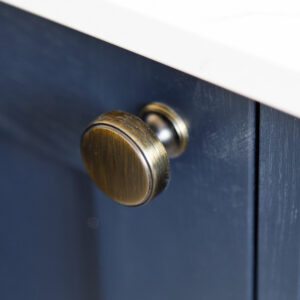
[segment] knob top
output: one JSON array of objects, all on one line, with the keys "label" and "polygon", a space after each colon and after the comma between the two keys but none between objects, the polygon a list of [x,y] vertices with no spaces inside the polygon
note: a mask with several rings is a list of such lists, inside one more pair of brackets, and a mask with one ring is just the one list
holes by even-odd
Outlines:
[{"label": "knob top", "polygon": [[89,174],[98,187],[108,196],[119,203],[131,206],[135,206],[143,204],[149,201],[156,195],[164,189],[168,182],[169,176],[169,161],[167,153],[163,145],[148,125],[139,118],[129,113],[120,111],[112,111],[101,116],[92,123],[85,131],[82,136],[81,145],[81,151],[83,160],[86,168]]}]

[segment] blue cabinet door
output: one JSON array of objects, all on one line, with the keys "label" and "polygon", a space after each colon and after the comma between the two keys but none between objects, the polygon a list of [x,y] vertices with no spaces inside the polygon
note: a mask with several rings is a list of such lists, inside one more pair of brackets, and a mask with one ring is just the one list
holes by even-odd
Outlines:
[{"label": "blue cabinet door", "polygon": [[265,300],[295,300],[300,298],[300,287],[299,283],[300,273],[299,262],[300,264],[300,221],[299,217],[300,203],[300,120],[291,116],[265,106],[261,106],[260,113],[260,145],[259,155],[260,167],[259,174],[260,182],[259,181],[258,230],[258,299]]},{"label": "blue cabinet door", "polygon": [[[3,4],[0,7],[0,33],[1,41],[0,64],[0,152],[0,229],[0,296],[1,300],[22,299],[48,299],[167,300],[198,299],[252,300],[254,285],[254,243],[255,181],[256,103],[218,87],[109,44]],[[137,113],[142,106],[153,101],[162,101],[177,109],[189,120],[191,128],[189,145],[185,155],[171,162],[171,181],[166,191],[145,207],[129,208],[113,203],[94,187],[83,168],[79,151],[80,135],[85,126],[101,113],[116,109]]]}]

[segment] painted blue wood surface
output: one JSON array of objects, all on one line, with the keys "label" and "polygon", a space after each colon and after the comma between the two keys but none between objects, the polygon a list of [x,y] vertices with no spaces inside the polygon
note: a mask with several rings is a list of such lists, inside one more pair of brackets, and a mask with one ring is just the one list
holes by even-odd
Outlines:
[{"label": "painted blue wood surface", "polygon": [[43,159],[25,150],[19,145],[1,135],[0,202],[0,299],[55,299],[59,300],[72,299],[99,299],[100,292],[99,283],[100,279],[99,256],[99,247],[94,222],[95,215],[92,191],[90,181],[81,173],[47,159]]},{"label": "painted blue wood surface", "polygon": [[258,265],[258,300],[296,300],[300,299],[300,221],[299,215],[300,209],[300,120],[265,106],[261,106],[260,121],[260,169],[259,198]]},{"label": "painted blue wood surface", "polygon": [[[0,299],[45,299],[169,300],[195,299],[251,300],[253,295],[253,280],[255,148],[255,103],[225,90],[111,45],[5,5],[0,3],[0,31],[1,41],[0,64],[0,120],[1,158],[0,180],[1,204],[0,261]],[[166,191],[145,207],[133,208],[122,207],[114,203],[93,187],[83,169],[79,153],[79,141],[81,132],[88,123],[100,114],[108,110],[121,109],[135,113],[148,102],[157,100],[169,103],[189,119],[191,127],[191,137],[188,152],[171,164],[171,182]]]}]

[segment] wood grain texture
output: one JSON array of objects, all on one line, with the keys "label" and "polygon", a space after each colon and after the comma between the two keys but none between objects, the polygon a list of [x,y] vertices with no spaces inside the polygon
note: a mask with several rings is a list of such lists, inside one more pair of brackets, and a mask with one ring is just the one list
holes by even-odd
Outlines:
[{"label": "wood grain texture", "polygon": [[93,193],[90,180],[80,172],[71,169],[67,166],[44,158],[27,151],[11,140],[0,134],[0,180],[0,299],[5,300],[23,299],[28,300],[53,300],[81,300],[85,299],[96,300],[100,299],[100,290],[99,283],[100,279],[98,233],[95,223],[96,217],[94,208]]},{"label": "wood grain texture", "polygon": [[300,205],[300,120],[287,115],[265,106],[261,106],[260,121],[260,141],[259,204],[258,269],[258,300],[298,300],[300,296],[300,221],[299,217]]},{"label": "wood grain texture", "polygon": [[[83,280],[81,292],[74,294],[72,285],[66,285],[63,299],[89,299],[87,290],[94,296],[100,288],[99,299],[188,300],[252,300],[253,282],[253,244],[255,116],[255,103],[215,86],[111,45],[0,3],[0,30],[2,49],[0,53],[0,135],[24,151],[48,163],[40,165],[45,173],[51,172],[51,162],[59,164],[78,175],[75,187],[69,185],[64,171],[60,176],[58,168],[53,175],[59,183],[48,185],[47,176],[37,182],[36,169],[25,163],[27,158],[22,156],[9,175],[1,172],[1,182],[14,182],[13,174],[27,170],[27,185],[20,185],[11,195],[9,190],[1,189],[2,212],[11,218],[15,208],[7,206],[13,203],[16,210],[27,200],[20,196],[27,193],[34,203],[41,197],[43,192],[52,189],[49,197],[55,198],[56,209],[69,220],[78,218],[91,205],[92,197],[98,206],[92,211],[99,222],[97,236],[101,242],[97,259],[89,253],[93,241],[67,240],[59,239],[56,246],[61,249],[77,242],[82,252],[81,260],[90,255],[90,265],[83,264],[93,275],[93,266],[99,266],[100,277],[91,275],[98,285],[93,284],[86,289],[88,280]],[[167,190],[146,206],[133,209],[119,206],[95,189],[86,187],[86,175],[79,176],[77,172],[83,172],[79,143],[82,130],[101,113],[112,110],[124,110],[135,114],[146,104],[155,101],[162,101],[173,107],[190,121],[190,143],[183,156],[171,162],[171,181]],[[16,289],[14,270],[16,266],[15,257],[22,261],[22,253],[32,251],[30,243],[25,243],[23,248],[15,249],[14,257],[2,251],[0,290],[6,290],[6,300],[19,299],[19,290],[25,291],[23,299],[37,299],[35,286],[37,275],[28,265],[37,263],[33,254],[29,257],[23,275],[27,281],[19,281]],[[48,298],[46,292],[57,282],[53,276],[47,276],[47,270],[38,269],[45,281],[39,287],[44,291],[42,299],[59,299],[61,290],[53,289]],[[80,270],[68,260],[66,277],[77,286],[81,284],[76,280]],[[82,205],[82,209],[66,213],[63,205],[71,200],[73,187],[76,195],[75,203]],[[15,227],[13,231],[16,239],[27,238],[31,235],[30,228],[25,226],[22,231]],[[30,206],[34,215],[44,215],[44,206]],[[63,223],[59,221],[57,231],[66,232]],[[61,270],[58,265],[52,264],[52,274]],[[6,240],[7,234],[1,232],[0,243]],[[39,194],[29,193],[39,184]],[[18,153],[12,152],[9,162],[13,162]],[[31,163],[38,167],[39,160]],[[40,235],[31,238],[41,239]]]}]

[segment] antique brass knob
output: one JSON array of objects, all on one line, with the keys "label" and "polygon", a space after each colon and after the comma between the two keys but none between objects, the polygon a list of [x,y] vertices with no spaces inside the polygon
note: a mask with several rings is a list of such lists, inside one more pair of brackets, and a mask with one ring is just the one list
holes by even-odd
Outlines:
[{"label": "antique brass knob", "polygon": [[183,153],[187,145],[188,137],[188,132],[186,124],[182,118],[172,109],[167,105],[160,103],[151,103],[143,108],[140,114],[140,118],[127,112],[119,111],[114,111],[108,112],[102,115],[89,125],[82,135],[81,144],[81,152],[84,163],[88,173],[97,186],[108,196],[117,202],[129,206],[135,206],[144,204],[148,202],[165,188],[168,182],[170,176],[169,157],[176,157]]}]

